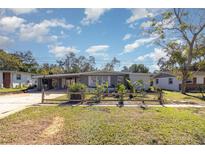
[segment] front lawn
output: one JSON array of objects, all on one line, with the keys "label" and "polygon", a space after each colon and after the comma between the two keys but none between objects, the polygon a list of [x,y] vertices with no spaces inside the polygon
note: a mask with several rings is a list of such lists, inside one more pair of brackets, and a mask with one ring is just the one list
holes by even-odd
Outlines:
[{"label": "front lawn", "polygon": [[179,108],[148,108],[146,111],[139,108],[134,108],[124,107],[120,108],[114,107],[32,107],[0,120],[0,143],[3,144],[205,144],[205,108],[191,108],[187,109]]},{"label": "front lawn", "polygon": [[181,103],[178,101],[182,101],[183,102],[184,100],[185,104],[187,102],[194,104],[202,103],[205,102],[205,99],[203,99],[201,93],[187,93],[186,95],[179,92],[167,91],[164,90],[163,93],[164,91],[164,96],[165,102],[170,103],[168,102]]},{"label": "front lawn", "polygon": [[24,87],[25,88],[0,88],[0,93],[6,93],[19,92],[23,90],[24,90],[28,89]]}]

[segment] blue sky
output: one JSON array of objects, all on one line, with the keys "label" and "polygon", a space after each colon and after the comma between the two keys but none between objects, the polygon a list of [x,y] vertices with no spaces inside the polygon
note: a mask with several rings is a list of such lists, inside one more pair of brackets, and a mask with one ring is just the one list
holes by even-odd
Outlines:
[{"label": "blue sky", "polygon": [[134,63],[140,64],[141,63],[145,64],[152,71],[158,68],[156,64],[158,59],[166,55],[163,50],[156,46],[153,43],[156,38],[152,36],[147,36],[143,34],[142,26],[146,27],[148,25],[147,16],[156,16],[163,9],[0,9],[0,47],[10,52],[15,51],[24,51],[31,50],[39,63],[55,63],[56,60],[64,57],[64,55],[70,52],[73,52],[79,55],[89,56],[90,55],[96,58],[97,67],[101,68],[105,63],[111,60],[114,56],[121,61],[120,67],[116,69],[120,70],[125,65],[129,66]]}]

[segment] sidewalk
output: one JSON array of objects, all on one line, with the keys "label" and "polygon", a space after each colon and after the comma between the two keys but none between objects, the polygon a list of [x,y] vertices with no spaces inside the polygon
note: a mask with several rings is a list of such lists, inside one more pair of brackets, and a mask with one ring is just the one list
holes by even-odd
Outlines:
[{"label": "sidewalk", "polygon": [[[200,105],[184,104],[164,104],[166,105],[161,106],[163,105],[125,105],[121,107],[143,107],[141,106],[148,107],[168,107],[183,108],[187,108],[192,107],[197,108],[201,108],[205,107],[205,105]],[[113,105],[101,104],[88,105],[84,104],[77,104],[73,105],[69,104],[63,104],[65,105],[61,105],[63,108],[63,106],[67,107],[66,106],[68,107],[71,106],[73,107],[78,106],[82,106],[87,107],[91,106],[106,107],[118,107],[117,105]],[[60,106],[59,104],[36,104],[38,105],[34,105],[37,106]]]}]

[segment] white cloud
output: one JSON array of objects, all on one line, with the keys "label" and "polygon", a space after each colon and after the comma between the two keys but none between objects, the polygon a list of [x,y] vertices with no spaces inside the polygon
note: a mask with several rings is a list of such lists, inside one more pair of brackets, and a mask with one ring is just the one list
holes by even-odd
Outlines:
[{"label": "white cloud", "polygon": [[108,54],[106,52],[109,48],[109,46],[107,45],[93,45],[95,46],[90,46],[87,50],[86,48],[86,52],[90,55],[95,56],[101,56],[105,58],[106,57],[108,57]]},{"label": "white cloud", "polygon": [[76,27],[77,33],[78,34],[80,34],[82,32],[82,28],[79,26]]},{"label": "white cloud", "polygon": [[163,49],[159,48],[155,48],[153,52],[147,54],[137,57],[135,61],[144,61],[146,59],[150,59],[155,62],[157,62],[160,58],[165,57],[163,58],[168,58],[166,54]]},{"label": "white cloud", "polygon": [[150,21],[146,21],[141,24],[141,28],[149,28],[152,24],[152,22]]},{"label": "white cloud", "polygon": [[157,64],[153,64],[149,66],[150,71],[152,72],[156,70],[160,70],[160,68]]},{"label": "white cloud", "polygon": [[56,41],[58,38],[58,36],[54,35],[50,35],[49,33],[53,27],[60,27],[66,29],[70,29],[74,27],[73,25],[69,24],[68,24],[63,20],[56,19],[52,19],[50,20],[44,20],[41,22],[37,24],[33,23],[28,24],[21,26],[20,33],[20,39],[23,40],[37,40],[35,41],[39,42]]},{"label": "white cloud", "polygon": [[10,46],[11,44],[12,42],[13,44],[13,40],[5,36],[0,36],[0,46],[3,47]]},{"label": "white cloud", "polygon": [[138,8],[134,8],[136,9],[131,9],[132,15],[128,18],[126,22],[129,24],[130,24],[140,19],[144,18],[148,16],[153,16],[153,13],[148,10],[150,9]]},{"label": "white cloud", "polygon": [[150,71],[159,70],[159,65],[158,67],[157,63],[160,58],[163,58],[168,59],[168,57],[166,53],[163,49],[159,48],[154,48],[154,51],[144,55],[140,56],[135,59],[135,61],[140,62],[142,62],[143,64],[144,60],[149,60],[150,63],[154,63],[152,64],[150,64],[149,67]]},{"label": "white cloud", "polygon": [[132,34],[129,34],[129,33],[125,35],[122,40],[125,40],[123,41],[130,39],[132,36]]},{"label": "white cloud", "polygon": [[85,9],[85,13],[84,11],[85,17],[82,19],[81,24],[83,25],[87,25],[92,24],[98,21],[101,16],[106,12],[111,9],[108,8],[89,8]]},{"label": "white cloud", "polygon": [[137,39],[134,43],[128,44],[124,46],[124,51],[123,49],[122,55],[124,53],[128,53],[133,51],[141,46],[146,44],[149,43],[153,42],[156,38],[157,37],[152,37],[148,38],[145,38]]},{"label": "white cloud", "polygon": [[10,10],[14,13],[18,15],[21,14],[25,14],[35,12],[38,10],[34,8],[9,8],[9,10]]},{"label": "white cloud", "polygon": [[[126,23],[130,24],[129,27],[131,28],[135,28],[136,24],[137,26],[136,21],[142,19],[149,17],[153,17],[156,16],[166,10],[164,9],[158,9],[154,8],[156,9],[145,8],[147,9],[143,8],[134,8],[136,9],[131,9],[131,11],[132,15],[126,20]],[[150,24],[148,23],[144,23],[144,25],[146,24]]]},{"label": "white cloud", "polygon": [[98,53],[108,51],[106,50],[110,47],[107,45],[94,45],[96,46],[91,46],[87,49],[86,50],[87,53]]},{"label": "white cloud", "polygon": [[18,28],[19,28],[25,23],[25,19],[14,16],[10,17],[2,17],[0,20],[0,26],[2,31],[13,32]]},{"label": "white cloud", "polygon": [[53,45],[55,46],[52,45],[47,47],[49,47],[49,52],[55,55],[56,57],[61,58],[67,54],[72,53],[76,53],[80,51],[74,47],[70,46],[72,47],[67,47],[60,45]]}]

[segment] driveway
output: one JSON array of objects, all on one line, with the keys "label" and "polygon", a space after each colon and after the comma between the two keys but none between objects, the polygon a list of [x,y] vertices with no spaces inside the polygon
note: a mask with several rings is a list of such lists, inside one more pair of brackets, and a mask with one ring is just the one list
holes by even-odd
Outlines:
[{"label": "driveway", "polygon": [[[28,93],[16,94],[12,94],[1,96],[0,97],[0,118],[5,115],[9,115],[9,113],[10,113],[21,110],[27,107],[27,106],[36,104],[41,103],[41,92],[35,92],[33,93]],[[53,98],[60,96],[64,94],[66,94],[61,91],[50,91],[46,93],[46,98],[50,99]]]}]

